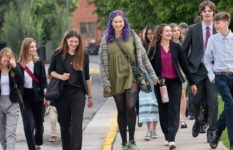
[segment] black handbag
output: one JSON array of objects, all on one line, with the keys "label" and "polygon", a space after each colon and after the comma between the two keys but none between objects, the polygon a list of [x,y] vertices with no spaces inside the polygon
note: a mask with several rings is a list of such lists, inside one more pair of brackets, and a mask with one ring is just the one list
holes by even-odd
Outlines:
[{"label": "black handbag", "polygon": [[[152,90],[149,80],[147,77],[146,73],[143,72],[140,67],[138,63],[137,64],[137,60],[136,63],[133,63],[133,62],[124,50],[122,46],[120,44],[118,40],[115,40],[115,42],[120,49],[122,51],[130,65],[132,66],[134,76],[139,86],[140,90],[146,93],[150,93]],[[136,55],[136,52],[135,53]]]},{"label": "black handbag", "polygon": [[47,89],[47,91],[45,95],[45,99],[50,100],[57,100],[61,97],[64,87],[64,83],[63,81],[58,79],[52,78],[49,83]]}]

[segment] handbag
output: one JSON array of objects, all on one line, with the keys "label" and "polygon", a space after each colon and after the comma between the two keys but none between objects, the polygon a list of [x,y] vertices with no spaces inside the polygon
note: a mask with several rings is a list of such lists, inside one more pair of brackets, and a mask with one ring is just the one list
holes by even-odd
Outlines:
[{"label": "handbag", "polygon": [[[145,92],[146,93],[150,93],[152,91],[150,83],[148,78],[147,77],[146,73],[144,73],[141,69],[139,65],[136,60],[136,63],[133,63],[133,61],[131,59],[124,50],[122,46],[120,44],[118,40],[115,40],[116,45],[117,45],[125,56],[128,62],[132,67],[133,72],[134,76],[135,77],[141,91]],[[135,53],[136,55],[136,52]]]},{"label": "handbag", "polygon": [[58,79],[52,78],[49,83],[47,87],[47,91],[45,95],[45,99],[50,100],[58,100],[61,96],[64,89],[64,83],[63,81]]}]

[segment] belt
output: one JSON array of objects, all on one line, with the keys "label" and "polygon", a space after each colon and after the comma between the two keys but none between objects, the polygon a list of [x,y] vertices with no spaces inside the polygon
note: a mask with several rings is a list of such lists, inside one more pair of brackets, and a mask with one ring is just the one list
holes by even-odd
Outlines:
[{"label": "belt", "polygon": [[226,76],[233,76],[233,72],[215,72],[215,75]]}]

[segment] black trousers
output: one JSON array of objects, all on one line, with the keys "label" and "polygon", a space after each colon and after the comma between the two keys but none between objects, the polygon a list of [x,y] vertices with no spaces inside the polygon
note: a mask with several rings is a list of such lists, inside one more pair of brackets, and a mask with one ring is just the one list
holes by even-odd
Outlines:
[{"label": "black trousers", "polygon": [[42,145],[43,143],[43,135],[44,129],[43,125],[44,119],[44,111],[45,113],[44,102],[42,101],[35,101],[35,97],[33,89],[24,89],[24,103],[25,109],[21,108],[21,112],[23,121],[25,135],[27,142],[29,150],[35,150],[35,145]]},{"label": "black trousers", "polygon": [[[201,112],[201,107],[203,103],[206,103],[208,107],[208,113],[207,111],[208,117],[208,123],[209,127],[208,129],[208,133],[210,133],[215,130],[217,120],[218,108],[218,103],[217,92],[216,88],[214,84],[210,82],[208,78],[205,78],[197,83],[197,94],[193,96],[194,111],[195,115],[195,119],[196,123],[200,123],[199,116]],[[204,101],[206,102],[203,102]]]},{"label": "black trousers", "polygon": [[167,90],[168,90],[169,102],[167,103],[162,103],[160,92],[159,85],[156,85],[155,87],[155,91],[158,102],[159,111],[159,115],[161,127],[164,134],[166,140],[169,141],[175,141],[175,137],[179,127],[180,107],[181,94],[182,90],[182,85],[178,78],[174,78],[176,79],[166,79],[165,84],[166,82]]},{"label": "black trousers", "polygon": [[84,91],[80,89],[67,84],[64,89],[63,95],[62,96],[57,102],[58,121],[60,125],[61,132],[62,144],[63,150],[81,150],[82,146],[82,132],[83,114],[85,106],[85,96]]}]

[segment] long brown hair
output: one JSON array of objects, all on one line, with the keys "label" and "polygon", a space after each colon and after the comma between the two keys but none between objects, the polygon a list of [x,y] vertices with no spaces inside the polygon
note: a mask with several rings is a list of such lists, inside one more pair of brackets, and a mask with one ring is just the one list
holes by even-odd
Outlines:
[{"label": "long brown hair", "polygon": [[148,56],[150,60],[154,58],[155,52],[158,45],[160,44],[161,40],[161,35],[164,30],[165,27],[167,26],[171,27],[170,26],[169,24],[161,24],[157,26],[156,26],[154,35],[154,39],[152,43],[153,43],[154,47],[154,49],[150,49],[149,53],[148,51]]},{"label": "long brown hair", "polygon": [[[34,43],[32,42],[36,43],[36,42],[33,38],[29,37],[28,37],[24,39],[21,45],[21,48],[19,56],[19,62],[25,64],[26,61],[28,56],[28,52],[30,48],[31,43]],[[33,56],[32,60],[33,58],[33,62],[35,62],[39,61],[40,58],[39,57],[37,53]]]},{"label": "long brown hair", "polygon": [[[12,48],[6,47],[2,49],[1,48],[0,55],[0,69],[2,69],[2,64],[1,60],[2,62],[2,57],[5,56],[11,58],[15,58],[15,56],[12,50],[10,49]],[[9,68],[10,70],[10,66],[9,64]]]},{"label": "long brown hair", "polygon": [[69,49],[67,41],[69,38],[74,37],[78,38],[79,42],[79,43],[75,51],[75,54],[72,65],[73,65],[73,68],[77,71],[83,71],[84,59],[84,50],[82,44],[82,39],[79,33],[75,30],[72,30],[68,32],[65,36],[61,42],[60,47],[59,45],[58,51],[62,52],[64,59],[68,53]]}]

